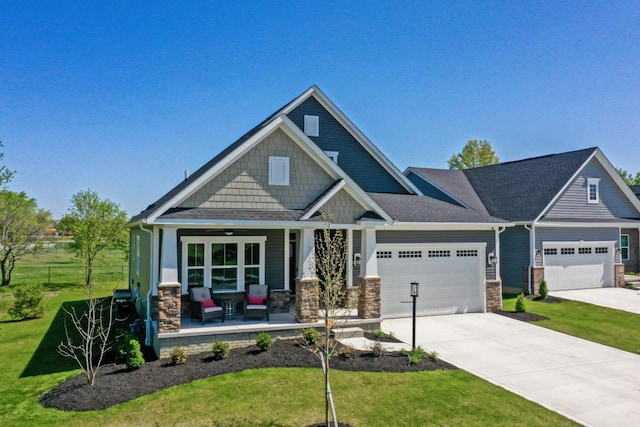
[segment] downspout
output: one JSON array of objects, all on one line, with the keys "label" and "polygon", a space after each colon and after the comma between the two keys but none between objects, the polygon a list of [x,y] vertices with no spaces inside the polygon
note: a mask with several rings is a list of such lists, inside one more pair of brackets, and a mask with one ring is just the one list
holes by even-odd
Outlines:
[{"label": "downspout", "polygon": [[528,271],[528,292],[531,296],[532,292],[532,268],[535,264],[535,228],[532,222],[531,228],[524,223],[525,230],[526,228],[530,233],[530,259]]},{"label": "downspout", "polygon": [[495,240],[496,250],[495,248],[497,258],[496,269],[496,280],[500,280],[501,282],[500,265],[501,254],[500,247],[501,247],[500,242],[500,237],[499,235],[505,231],[507,227],[502,227],[498,226],[496,230],[495,236]]},{"label": "downspout", "polygon": [[150,253],[149,276],[149,290],[146,297],[145,307],[146,309],[146,316],[145,325],[146,329],[145,340],[145,345],[150,347],[151,343],[151,319],[150,304],[149,302],[151,298],[153,283],[152,285],[153,271],[153,236],[154,238],[152,231],[145,229],[140,223],[139,229],[149,234],[150,240]]}]

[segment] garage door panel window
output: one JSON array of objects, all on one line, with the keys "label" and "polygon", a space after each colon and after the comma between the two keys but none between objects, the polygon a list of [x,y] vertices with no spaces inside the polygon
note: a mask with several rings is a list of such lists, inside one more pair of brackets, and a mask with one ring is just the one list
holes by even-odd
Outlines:
[{"label": "garage door panel window", "polygon": [[428,257],[431,258],[435,258],[450,257],[450,251],[448,250],[429,250],[428,253]]},{"label": "garage door panel window", "polygon": [[392,258],[392,251],[377,251],[377,253],[376,254],[378,259],[388,259]]},{"label": "garage door panel window", "polygon": [[604,254],[608,253],[608,247],[596,247],[595,249],[595,253],[598,254]]},{"label": "garage door panel window", "polygon": [[561,255],[574,255],[575,253],[575,249],[573,248],[561,248]]},{"label": "garage door panel window", "polygon": [[401,258],[422,258],[422,251],[399,251],[398,253],[398,257]]},{"label": "garage door panel window", "polygon": [[557,249],[555,248],[545,248],[544,251],[544,255],[557,255]]},{"label": "garage door panel window", "polygon": [[457,250],[456,252],[456,256],[459,257],[477,257],[478,255],[478,251],[476,250]]},{"label": "garage door panel window", "polygon": [[582,247],[584,248],[579,248],[578,251],[579,254],[587,255],[588,254],[592,254],[592,248],[590,247]]}]

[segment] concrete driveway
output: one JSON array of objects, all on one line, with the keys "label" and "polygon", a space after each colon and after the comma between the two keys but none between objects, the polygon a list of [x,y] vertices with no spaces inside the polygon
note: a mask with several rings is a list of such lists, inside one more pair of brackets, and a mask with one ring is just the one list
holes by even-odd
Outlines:
[{"label": "concrete driveway", "polygon": [[[640,356],[601,345],[495,314],[494,313],[421,317],[417,319],[416,336],[417,344],[430,351],[434,350],[445,360],[484,379],[542,405],[582,424],[596,426],[640,426]],[[412,330],[411,318],[383,320],[382,330],[393,332],[401,340],[410,343]]]},{"label": "concrete driveway", "polygon": [[597,288],[593,289],[572,290],[562,291],[555,291],[548,293],[550,295],[566,299],[579,301],[601,306],[629,312],[633,313],[640,314],[640,291],[626,288]]}]

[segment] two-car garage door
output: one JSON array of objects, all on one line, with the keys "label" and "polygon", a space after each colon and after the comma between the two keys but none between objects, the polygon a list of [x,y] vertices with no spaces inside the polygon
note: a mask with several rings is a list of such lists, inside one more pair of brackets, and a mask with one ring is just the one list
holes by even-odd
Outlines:
[{"label": "two-car garage door", "polygon": [[615,242],[594,242],[583,241],[579,242],[543,242],[543,260],[545,280],[550,291],[607,287],[614,286],[614,260]]},{"label": "two-car garage door", "polygon": [[377,244],[378,273],[381,278],[381,314],[385,317],[399,317],[412,315],[412,304],[405,302],[410,301],[410,282],[419,282],[419,295],[417,299],[417,314],[422,315],[447,314],[473,312],[483,312],[485,308],[485,244],[472,243],[464,244]]}]

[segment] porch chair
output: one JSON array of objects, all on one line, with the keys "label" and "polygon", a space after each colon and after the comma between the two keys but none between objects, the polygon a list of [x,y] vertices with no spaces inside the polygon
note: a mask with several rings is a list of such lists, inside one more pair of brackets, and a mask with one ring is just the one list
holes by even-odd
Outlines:
[{"label": "porch chair", "polygon": [[249,313],[254,313],[263,314],[266,316],[266,320],[269,321],[269,311],[270,307],[269,288],[267,285],[255,285],[249,285],[247,290],[245,299],[244,320],[246,321]]},{"label": "porch chair", "polygon": [[224,307],[214,302],[210,288],[204,287],[195,287],[189,289],[191,304],[191,319],[197,318],[201,319],[203,326],[206,321],[212,319],[220,319],[223,323],[225,319],[225,314]]}]

